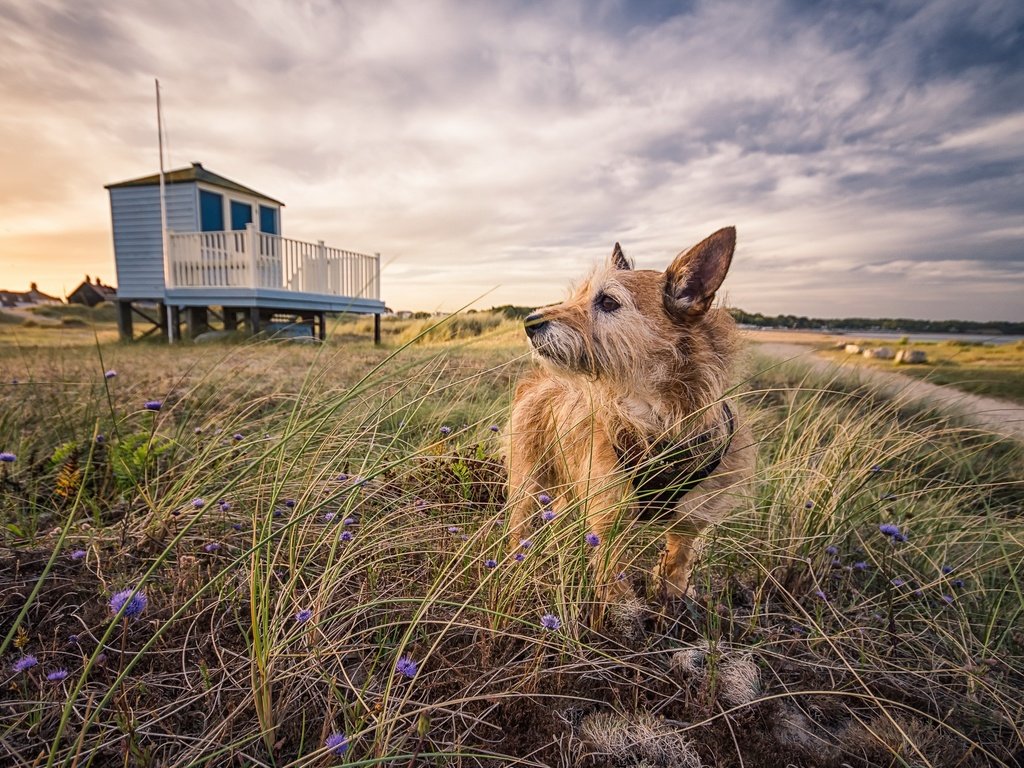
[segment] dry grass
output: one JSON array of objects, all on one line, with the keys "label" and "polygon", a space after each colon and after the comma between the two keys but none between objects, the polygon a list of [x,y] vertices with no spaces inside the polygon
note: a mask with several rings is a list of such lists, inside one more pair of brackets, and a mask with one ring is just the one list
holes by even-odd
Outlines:
[{"label": "dry grass", "polygon": [[[756,493],[712,536],[697,570],[697,598],[669,614],[650,600],[644,577],[656,555],[657,529],[632,529],[636,598],[599,634],[585,621],[593,598],[580,517],[571,510],[539,529],[521,561],[504,552],[500,426],[523,361],[523,347],[482,335],[402,348],[336,342],[317,348],[270,343],[192,347],[94,345],[33,347],[22,337],[0,354],[0,449],[18,457],[0,465],[4,536],[0,557],[1,763],[16,765],[376,765],[1013,765],[1024,745],[1024,637],[1021,632],[1024,532],[1021,446],[922,413],[907,413],[873,392],[755,360],[739,393],[756,418],[763,441]],[[136,619],[118,619],[107,602],[124,587],[143,590],[149,603]],[[334,732],[348,736],[345,756],[329,755],[325,739]],[[878,530],[881,523],[896,523],[909,540],[897,543]],[[11,666],[28,653],[39,663],[19,673]],[[541,626],[548,613],[560,618],[558,630]],[[146,400],[162,400],[159,412],[142,409]],[[45,677],[60,667],[69,674],[58,682]]]}]

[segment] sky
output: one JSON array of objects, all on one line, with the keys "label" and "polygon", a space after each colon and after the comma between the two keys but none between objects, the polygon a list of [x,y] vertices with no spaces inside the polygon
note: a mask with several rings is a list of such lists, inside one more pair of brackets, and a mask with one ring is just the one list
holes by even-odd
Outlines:
[{"label": "sky", "polygon": [[722,226],[736,225],[739,245],[721,296],[728,305],[767,314],[1024,321],[1024,4],[1018,0],[827,2],[430,2],[266,2],[0,1],[0,287],[25,290],[31,280],[55,295],[72,290],[86,273],[116,282],[106,184],[156,172],[158,164],[153,78],[160,77],[171,168],[202,161],[204,167],[285,202],[283,235],[382,256],[382,297],[392,309],[446,310],[507,304],[539,306],[563,299],[570,284],[606,258],[617,240],[640,268],[662,269],[681,251]]}]

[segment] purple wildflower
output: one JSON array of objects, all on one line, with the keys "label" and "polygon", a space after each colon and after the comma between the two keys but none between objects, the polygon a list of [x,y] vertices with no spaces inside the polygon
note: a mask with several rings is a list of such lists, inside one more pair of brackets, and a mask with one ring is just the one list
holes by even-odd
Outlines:
[{"label": "purple wildflower", "polygon": [[339,540],[346,543],[353,541],[354,536],[351,531],[346,530],[341,533]]},{"label": "purple wildflower", "polygon": [[538,501],[541,505],[545,506],[551,503],[551,497],[545,493],[541,493],[538,497]]},{"label": "purple wildflower", "polygon": [[521,552],[514,554],[513,559],[517,562],[523,562],[525,559],[525,554]]},{"label": "purple wildflower", "polygon": [[448,436],[452,431],[451,427],[447,426],[448,425],[444,425],[439,429],[441,436]]},{"label": "purple wildflower", "polygon": [[529,549],[533,544],[532,540],[528,539],[521,539],[519,543],[523,549]]},{"label": "purple wildflower", "polygon": [[905,580],[901,577],[897,576],[891,580],[891,584],[896,587],[901,587],[906,584]]},{"label": "purple wildflower", "polygon": [[206,544],[203,548],[205,552],[209,553],[213,553],[218,551],[221,547],[220,543],[216,542],[211,542]]},{"label": "purple wildflower", "polygon": [[235,442],[239,442],[243,440],[244,437],[242,433],[234,433],[232,437],[232,438]]},{"label": "purple wildflower", "polygon": [[37,659],[34,655],[28,654],[30,655],[23,655],[13,663],[12,668],[15,673],[20,673],[32,668],[39,664]]},{"label": "purple wildflower", "polygon": [[600,542],[600,538],[595,532],[589,532],[584,536],[586,544],[592,547],[597,547]]},{"label": "purple wildflower", "polygon": [[8,452],[0,452],[0,462],[7,463],[12,463],[16,461],[16,455],[12,453]]},{"label": "purple wildflower", "polygon": [[558,616],[550,613],[547,613],[541,616],[540,621],[541,626],[546,629],[552,631],[557,631],[561,626],[561,622]]},{"label": "purple wildflower", "polygon": [[908,535],[904,533],[898,532],[893,537],[893,542],[906,543],[909,539]]},{"label": "purple wildflower", "polygon": [[198,509],[202,508],[205,504],[204,499],[200,498],[196,498],[192,500],[191,504],[193,508]]},{"label": "purple wildflower", "polygon": [[228,512],[232,507],[231,503],[227,501],[223,500],[219,504],[220,511],[224,512]]},{"label": "purple wildflower", "polygon": [[343,521],[343,526],[350,526],[356,524],[357,520],[353,517],[346,517]]},{"label": "purple wildflower", "polygon": [[324,522],[331,522],[335,518],[336,514],[335,512],[326,512],[322,518]]},{"label": "purple wildflower", "polygon": [[396,670],[405,677],[411,679],[417,674],[418,668],[418,662],[414,660],[411,656],[406,655],[399,658],[396,664]]},{"label": "purple wildflower", "polygon": [[838,548],[834,545],[829,545],[831,546],[826,547],[825,551],[828,555],[832,556],[836,556],[839,552]]},{"label": "purple wildflower", "polygon": [[236,531],[242,531],[243,527],[241,523],[233,523],[231,527]]},{"label": "purple wildflower", "polygon": [[498,564],[496,560],[489,558],[484,561],[484,566],[490,569],[496,568]]},{"label": "purple wildflower", "polygon": [[136,618],[141,614],[148,604],[148,600],[144,592],[127,589],[114,594],[109,601],[109,607],[114,614],[117,614],[123,610],[123,618]]},{"label": "purple wildflower", "polygon": [[549,522],[555,519],[556,514],[553,510],[549,509],[545,509],[542,513],[541,517],[545,522]]},{"label": "purple wildflower", "polygon": [[826,593],[819,589],[814,592],[814,595],[819,599],[823,601],[828,601],[828,597]]},{"label": "purple wildflower", "polygon": [[948,594],[944,594],[941,598],[944,603],[948,604],[952,604],[954,601],[954,597]]},{"label": "purple wildflower", "polygon": [[70,645],[79,645],[79,636],[76,634],[70,634],[67,639],[67,643]]},{"label": "purple wildflower", "polygon": [[306,608],[299,610],[295,615],[295,620],[300,623],[303,623],[309,620],[313,615],[313,610]]},{"label": "purple wildflower", "polygon": [[194,434],[196,435],[200,435],[204,432],[202,428],[198,426],[194,428]]},{"label": "purple wildflower", "polygon": [[348,475],[344,473],[340,474],[335,478],[337,482],[344,482],[348,480]]},{"label": "purple wildflower", "polygon": [[143,409],[151,411],[160,411],[162,407],[163,402],[159,400],[152,400],[144,402]]},{"label": "purple wildflower", "polygon": [[491,425],[489,428],[490,431],[496,433],[501,429],[498,425]]},{"label": "purple wildflower", "polygon": [[805,503],[804,507],[809,510],[813,508],[815,506],[813,501],[808,499]]},{"label": "purple wildflower", "polygon": [[952,566],[947,565],[943,565],[941,569],[943,575],[947,575],[951,574],[954,570]]},{"label": "purple wildflower", "polygon": [[448,526],[446,529],[448,533],[453,534],[457,533],[461,531],[461,528],[458,526]]},{"label": "purple wildflower", "polygon": [[58,682],[64,680],[68,676],[68,672],[65,668],[60,668],[50,672],[46,675],[46,679],[51,682]]},{"label": "purple wildflower", "polygon": [[898,526],[890,523],[886,523],[879,525],[879,531],[884,535],[890,537],[894,537],[901,534],[900,533]]},{"label": "purple wildflower", "polygon": [[876,473],[881,472],[882,470],[881,466],[876,464],[877,465],[873,465],[870,469],[871,472]]},{"label": "purple wildflower", "polygon": [[115,369],[110,369],[104,372],[104,378],[108,380],[115,378],[118,375]]},{"label": "purple wildflower", "polygon": [[870,568],[869,564],[865,561],[859,561],[853,564],[853,568],[858,571],[866,571]]},{"label": "purple wildflower", "polygon": [[72,560],[77,561],[81,560],[86,557],[87,552],[83,549],[76,549],[71,552],[69,556]]},{"label": "purple wildflower", "polygon": [[963,579],[957,578],[951,582],[952,587],[959,589],[964,587],[965,583]]},{"label": "purple wildflower", "polygon": [[284,506],[288,508],[294,508],[297,502],[293,499],[289,498],[284,500]]},{"label": "purple wildflower", "polygon": [[344,733],[337,732],[331,734],[326,738],[325,743],[326,748],[336,756],[342,756],[347,752],[349,745],[348,737]]}]

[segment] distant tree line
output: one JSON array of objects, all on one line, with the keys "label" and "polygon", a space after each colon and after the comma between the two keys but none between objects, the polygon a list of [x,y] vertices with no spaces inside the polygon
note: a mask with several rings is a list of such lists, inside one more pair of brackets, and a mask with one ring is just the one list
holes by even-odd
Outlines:
[{"label": "distant tree line", "polygon": [[1024,323],[1001,321],[979,322],[959,320],[943,320],[939,321],[902,318],[836,318],[828,319],[789,315],[766,316],[760,313],[748,313],[740,309],[733,308],[728,310],[738,323],[758,327],[827,330],[865,330],[903,332],[1001,334],[1024,335]]},{"label": "distant tree line", "polygon": [[[744,325],[769,328],[828,330],[849,330],[907,332],[958,333],[1024,335],[1024,323],[1003,321],[979,322],[959,320],[923,320],[904,318],[835,318],[829,319],[790,315],[767,316],[761,313],[748,313],[736,307],[728,310],[737,322]],[[511,305],[501,305],[488,310],[514,320],[523,319],[536,308]]]}]

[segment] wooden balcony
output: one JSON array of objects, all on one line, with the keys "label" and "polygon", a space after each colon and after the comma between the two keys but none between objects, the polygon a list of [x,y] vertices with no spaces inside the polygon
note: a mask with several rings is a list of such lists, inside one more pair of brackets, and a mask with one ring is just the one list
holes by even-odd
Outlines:
[{"label": "wooden balcony", "polygon": [[251,223],[246,230],[203,232],[169,233],[166,269],[166,303],[183,307],[198,306],[251,307],[270,309],[338,312],[343,311],[379,314],[385,310],[380,298],[380,257],[329,247],[322,242],[312,243],[260,232]]}]

